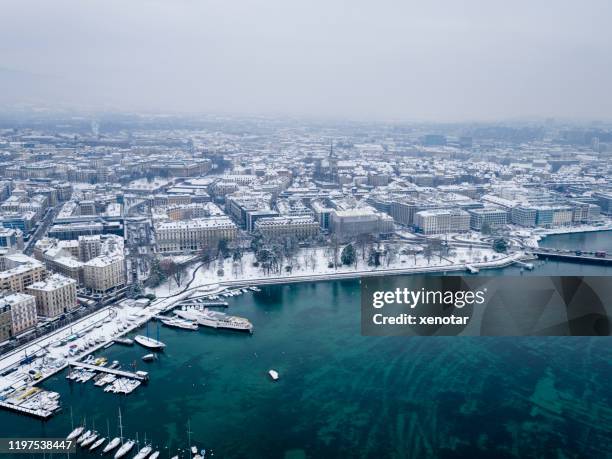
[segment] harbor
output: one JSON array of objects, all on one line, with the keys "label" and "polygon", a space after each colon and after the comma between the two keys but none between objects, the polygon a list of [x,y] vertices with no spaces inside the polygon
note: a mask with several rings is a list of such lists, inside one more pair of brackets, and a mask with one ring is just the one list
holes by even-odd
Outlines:
[{"label": "harbor", "polygon": [[[198,330],[198,324],[214,328],[241,328],[252,332],[252,325],[247,321],[218,312],[208,312],[208,307],[227,307],[227,302],[219,301],[221,297],[229,298],[248,292],[259,291],[258,287],[244,288],[226,288],[217,286],[211,293],[197,296],[197,307],[187,303],[193,312],[207,318],[199,321],[195,318],[188,320],[175,315],[161,315],[170,312],[175,308],[151,305],[146,301],[126,300],[102,310],[74,324],[33,343],[23,350],[10,353],[0,359],[0,408],[47,420],[62,409],[58,395],[39,389],[36,385],[68,367],[67,380],[85,383],[95,378],[101,373],[109,375],[106,379],[98,378],[95,382],[97,386],[104,386],[104,391],[119,394],[131,394],[140,384],[149,381],[149,373],[142,370],[128,371],[101,364],[92,357],[96,352],[109,350],[113,344],[132,346],[136,342],[140,347],[160,351],[165,348],[165,344],[149,335],[149,322],[153,319],[159,319],[164,326],[186,330]],[[132,338],[126,336],[143,325],[146,329],[145,335],[137,335]],[[180,301],[172,306],[180,305],[187,310],[187,306]],[[159,338],[159,323],[156,331]]]},{"label": "harbor", "polygon": [[[459,340],[451,338],[389,338],[373,339],[360,336],[358,307],[360,288],[357,278],[322,282],[261,286],[259,292],[226,298],[231,314],[248,318],[257,328],[255,335],[200,327],[198,332],[159,326],[159,340],[167,346],[149,363],[142,359],[153,352],[132,341],[132,345],[115,344],[106,349],[101,343],[93,352],[96,359],[105,356],[108,366],[117,361],[123,370],[133,372],[132,363],[149,372],[150,380],[127,395],[103,392],[105,386],[95,387],[95,376],[84,384],[68,382],[68,364],[45,379],[40,388],[59,394],[62,409],[42,423],[38,418],[17,415],[17,411],[0,410],[0,424],[7,427],[6,435],[65,437],[71,430],[70,410],[74,412],[75,426],[82,423],[108,437],[105,427],[110,420],[110,438],[118,437],[117,412],[121,407],[125,441],[147,438],[154,451],[161,451],[161,456],[189,457],[187,445],[195,444],[214,453],[214,457],[317,457],[336,456],[357,449],[374,453],[387,442],[417,441],[423,437],[439,446],[436,430],[438,416],[470,405],[469,397],[456,400],[449,378],[473,388],[474,396],[508,410],[509,419],[535,445],[549,441],[557,432],[546,421],[548,411],[559,405],[564,411],[562,426],[572,432],[570,451],[591,451],[591,443],[584,440],[586,432],[601,443],[608,433],[602,428],[612,421],[607,411],[610,350],[604,338],[480,338]],[[611,267],[537,260],[532,271],[513,265],[497,270],[481,270],[480,275],[612,275]],[[484,434],[494,436],[506,427],[496,427],[494,416],[482,409],[477,427],[467,426],[460,414],[448,420],[445,436],[461,435],[474,442]],[[146,335],[146,323],[142,323],[119,336],[131,339],[138,334]],[[586,382],[574,369],[581,361],[589,366],[591,378]],[[381,413],[385,419],[398,419],[399,427],[388,430],[381,420]],[[541,393],[543,384],[551,394],[564,394],[553,403]],[[148,335],[157,339],[157,325],[151,321]],[[141,317],[128,306],[120,316]],[[411,431],[403,421],[420,424],[420,432]],[[536,434],[527,424],[534,419],[541,424]],[[155,313],[164,317],[173,316],[173,310]],[[432,405],[426,395],[442,401]],[[334,420],[324,424],[315,421],[319,418]],[[191,419],[191,442],[186,433]],[[78,455],[92,456],[81,447]],[[587,402],[589,412],[577,408]],[[137,453],[135,444],[128,457]],[[585,403],[584,391],[591,393]],[[533,369],[526,373],[525,362]],[[334,438],[333,449],[327,439]],[[274,379],[271,369],[280,377]]]}]

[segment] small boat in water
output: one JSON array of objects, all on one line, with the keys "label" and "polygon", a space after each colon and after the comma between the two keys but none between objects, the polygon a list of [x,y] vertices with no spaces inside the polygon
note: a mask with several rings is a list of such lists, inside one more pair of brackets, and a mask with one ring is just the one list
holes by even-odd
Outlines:
[{"label": "small boat in water", "polygon": [[147,354],[142,357],[142,360],[146,362],[150,362],[156,360],[157,358],[156,354],[150,353],[151,354]]},{"label": "small boat in water", "polygon": [[279,378],[279,373],[276,371],[272,369],[271,368],[268,372],[268,373],[272,379],[272,380],[277,381]]},{"label": "small boat in water", "polygon": [[130,440],[129,440],[121,446],[117,451],[114,456],[114,459],[119,459],[124,456],[134,447],[135,443],[134,441]]},{"label": "small boat in water", "polygon": [[165,318],[160,322],[164,325],[169,327],[185,329],[190,330],[198,330],[198,324],[193,321],[181,319],[177,317],[175,318]]},{"label": "small boat in water", "polygon": [[81,443],[81,447],[85,447],[84,448],[92,444],[98,437],[98,433],[94,431],[94,432]]},{"label": "small boat in water", "polygon": [[152,447],[148,445],[140,449],[140,450],[134,457],[134,459],[144,459],[151,453],[152,449]]},{"label": "small boat in water", "polygon": [[159,350],[163,350],[166,345],[162,342],[152,338],[142,335],[138,335],[134,337],[134,341],[142,346],[150,349]]},{"label": "small boat in water", "polygon": [[91,445],[90,450],[91,451],[95,450],[97,448],[102,445],[102,443],[107,439],[104,437],[100,438],[96,441],[96,442]]},{"label": "small boat in water", "polygon": [[87,430],[87,431],[80,435],[76,440],[77,444],[81,444],[85,439],[89,437],[92,433],[90,430]]},{"label": "small boat in water", "polygon": [[149,459],[157,459],[160,453],[158,452],[160,451],[156,451],[152,453],[149,457]]},{"label": "small boat in water", "polygon": [[111,451],[117,447],[121,443],[121,439],[119,437],[115,437],[107,444],[103,450],[103,454],[105,454]]},{"label": "small boat in water", "polygon": [[84,428],[83,426],[79,426],[71,431],[71,433],[66,437],[68,441],[69,440],[73,440],[78,437],[83,433]]}]

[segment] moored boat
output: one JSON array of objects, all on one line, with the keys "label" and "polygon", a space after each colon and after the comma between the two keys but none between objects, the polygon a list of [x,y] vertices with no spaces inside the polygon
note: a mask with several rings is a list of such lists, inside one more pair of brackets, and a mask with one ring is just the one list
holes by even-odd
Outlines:
[{"label": "moored boat", "polygon": [[105,446],[103,450],[103,454],[105,454],[111,451],[117,447],[121,443],[121,439],[119,437],[115,437]]},{"label": "moored boat", "polygon": [[102,445],[102,444],[106,439],[107,438],[103,437],[101,438],[100,438],[91,445],[90,450],[91,451],[95,450],[97,448]]},{"label": "moored boat", "polygon": [[73,440],[78,437],[83,433],[84,427],[82,426],[78,426],[70,432],[70,434],[66,437],[68,441],[69,440]]},{"label": "moored boat", "polygon": [[152,338],[142,335],[138,335],[134,337],[134,341],[136,342],[144,347],[155,350],[163,350],[166,345],[162,342]]},{"label": "moored boat", "polygon": [[117,451],[114,456],[114,459],[119,459],[124,456],[132,449],[135,444],[135,442],[131,440],[129,440],[123,444]]}]

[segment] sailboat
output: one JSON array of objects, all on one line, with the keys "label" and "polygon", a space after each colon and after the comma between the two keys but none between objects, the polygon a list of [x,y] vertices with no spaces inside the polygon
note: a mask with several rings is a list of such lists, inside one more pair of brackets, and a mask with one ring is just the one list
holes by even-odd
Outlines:
[{"label": "sailboat", "polygon": [[66,437],[68,441],[69,440],[73,440],[78,437],[82,434],[85,427],[83,426],[79,426],[75,428],[74,429],[73,422],[73,415],[72,406],[71,409],[71,430],[70,434]]},{"label": "sailboat", "polygon": [[106,438],[110,438],[110,431],[108,419],[107,420],[107,437],[100,437],[95,443],[94,442],[90,448],[90,451],[92,451],[99,447],[106,439]]},{"label": "sailboat", "polygon": [[136,442],[129,440],[123,444],[123,429],[120,408],[119,410],[119,420],[120,436],[120,440],[122,445],[117,451],[114,456],[114,459],[118,459],[122,457],[128,453],[133,447]]},{"label": "sailboat", "polygon": [[146,327],[147,332],[146,336],[142,335],[138,335],[134,337],[134,341],[143,346],[147,348],[160,351],[164,349],[166,345],[159,340],[159,323],[157,325],[157,337],[158,339],[154,339],[149,336],[149,324],[147,321],[147,329]]},{"label": "sailboat", "polygon": [[106,439],[106,437],[100,437],[95,443],[94,442],[90,448],[90,451],[92,451],[99,447]]}]

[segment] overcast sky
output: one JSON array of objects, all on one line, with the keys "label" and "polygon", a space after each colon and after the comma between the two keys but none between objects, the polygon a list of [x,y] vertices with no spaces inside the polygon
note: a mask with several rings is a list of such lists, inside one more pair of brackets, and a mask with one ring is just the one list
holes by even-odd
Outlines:
[{"label": "overcast sky", "polygon": [[557,0],[470,1],[352,0],[265,1],[193,0],[2,0],[0,34],[0,103],[39,102],[125,110],[173,112],[290,114],[329,117],[420,120],[483,120],[551,116],[581,119],[612,119],[612,2],[608,0],[569,1]]}]

